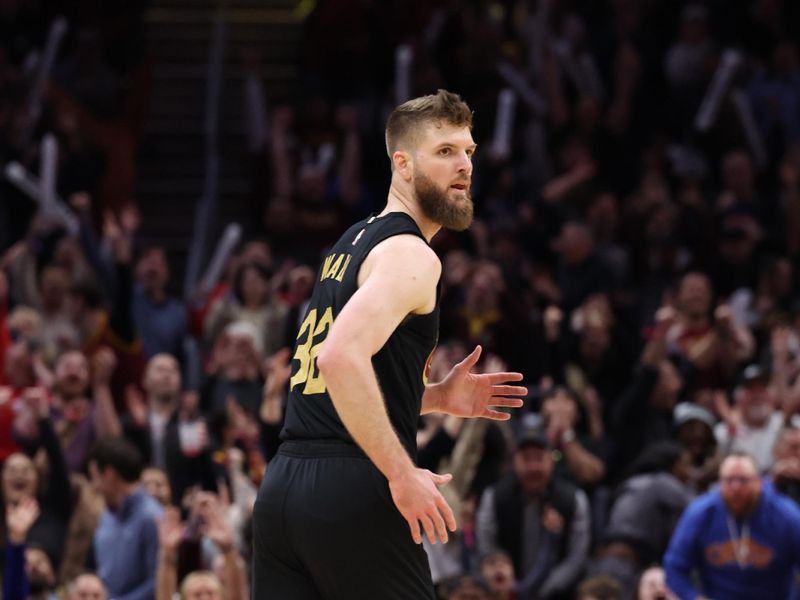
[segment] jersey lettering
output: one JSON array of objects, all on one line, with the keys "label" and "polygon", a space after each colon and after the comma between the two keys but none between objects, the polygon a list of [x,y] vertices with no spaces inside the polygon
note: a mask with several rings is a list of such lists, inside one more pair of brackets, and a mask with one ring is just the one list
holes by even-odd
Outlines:
[{"label": "jersey lettering", "polygon": [[342,281],[346,270],[352,258],[352,254],[332,254],[325,257],[320,276],[320,281],[324,281],[326,279],[334,279],[340,282]]},{"label": "jersey lettering", "polygon": [[[295,386],[304,383],[303,394],[316,394],[325,392],[326,388],[324,380],[316,365],[316,361],[329,329],[333,322],[333,316],[332,307],[327,307],[318,321],[317,319],[318,312],[316,308],[310,310],[302,324],[297,338],[298,342],[293,360],[299,361],[298,371],[290,378],[290,389],[294,390]],[[300,343],[300,339],[305,335],[305,342]],[[321,337],[318,342],[313,342]]]}]

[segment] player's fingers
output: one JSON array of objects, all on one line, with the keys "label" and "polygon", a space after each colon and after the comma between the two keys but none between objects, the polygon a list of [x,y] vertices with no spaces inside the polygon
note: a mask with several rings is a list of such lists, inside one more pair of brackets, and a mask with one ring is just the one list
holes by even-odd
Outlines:
[{"label": "player's fingers", "polygon": [[454,514],[451,508],[442,495],[440,494],[436,500],[437,507],[446,524],[447,528],[451,531],[456,531],[457,526]]},{"label": "player's fingers", "polygon": [[469,370],[476,365],[480,357],[482,350],[481,346],[479,345],[475,347],[476,348],[455,367],[462,369]]},{"label": "player's fingers", "polygon": [[452,474],[438,474],[430,472],[433,482],[437,485],[443,485],[449,483],[452,479]]},{"label": "player's fingers", "polygon": [[436,544],[436,528],[431,517],[424,513],[420,518],[421,523],[423,524],[423,528],[428,540],[432,544]]},{"label": "player's fingers", "polygon": [[432,520],[436,530],[436,537],[443,543],[447,543],[448,539],[448,535],[446,525],[444,520],[440,512],[438,504],[433,507]]},{"label": "player's fingers", "polygon": [[510,419],[511,415],[508,413],[486,409],[481,416],[481,417],[493,420],[500,421],[505,421]]},{"label": "player's fingers", "polygon": [[493,406],[497,406],[517,408],[524,406],[524,401],[519,398],[510,398],[503,396],[492,396],[491,400],[489,404]]},{"label": "player's fingers", "polygon": [[502,396],[526,396],[528,393],[528,389],[523,386],[501,385],[493,385],[492,390],[491,389],[493,395]]},{"label": "player's fingers", "polygon": [[417,544],[422,544],[422,538],[420,532],[419,522],[415,519],[407,519],[410,529],[411,534],[413,541]]},{"label": "player's fingers", "polygon": [[[521,373],[517,372],[500,372],[488,374],[490,383],[495,384],[500,384],[505,382],[514,381],[521,381],[524,377]],[[527,393],[527,390],[523,393]]]}]

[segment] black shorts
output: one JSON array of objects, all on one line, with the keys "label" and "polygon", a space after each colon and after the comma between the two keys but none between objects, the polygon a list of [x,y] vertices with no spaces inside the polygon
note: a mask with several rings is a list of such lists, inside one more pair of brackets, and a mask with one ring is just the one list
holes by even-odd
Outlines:
[{"label": "black shorts", "polygon": [[305,442],[289,441],[282,444],[276,457],[270,462],[254,508],[253,599],[258,600],[431,600],[435,598],[427,556],[422,546],[413,542],[408,525],[393,503],[386,480],[369,459],[355,446],[339,442]]}]

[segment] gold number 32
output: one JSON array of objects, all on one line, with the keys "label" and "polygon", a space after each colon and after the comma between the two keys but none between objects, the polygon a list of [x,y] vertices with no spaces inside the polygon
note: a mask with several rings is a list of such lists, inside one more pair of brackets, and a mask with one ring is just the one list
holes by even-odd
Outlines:
[{"label": "gold number 32", "polygon": [[[300,362],[297,372],[290,378],[290,389],[294,389],[297,384],[305,383],[303,394],[314,394],[326,392],[326,388],[324,380],[316,366],[316,360],[322,345],[333,322],[332,307],[328,307],[323,313],[321,318],[317,320],[317,308],[311,309],[302,324],[297,338],[298,342],[293,359]],[[299,340],[306,334],[305,342],[299,344]],[[323,336],[315,345],[313,339]]]}]

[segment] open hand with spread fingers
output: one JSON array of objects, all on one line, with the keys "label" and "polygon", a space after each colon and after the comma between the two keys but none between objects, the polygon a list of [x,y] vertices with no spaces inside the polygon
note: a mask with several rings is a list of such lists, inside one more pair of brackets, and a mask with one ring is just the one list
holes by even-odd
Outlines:
[{"label": "open hand with spread fingers", "polygon": [[526,387],[509,383],[523,380],[523,374],[516,372],[502,372],[480,373],[473,372],[482,352],[481,346],[478,346],[463,360],[454,366],[442,381],[428,386],[423,399],[423,409],[427,412],[441,412],[460,417],[481,417],[496,420],[510,420],[510,414],[494,408],[519,408],[523,406],[523,400],[517,396],[525,396],[528,392]]}]

